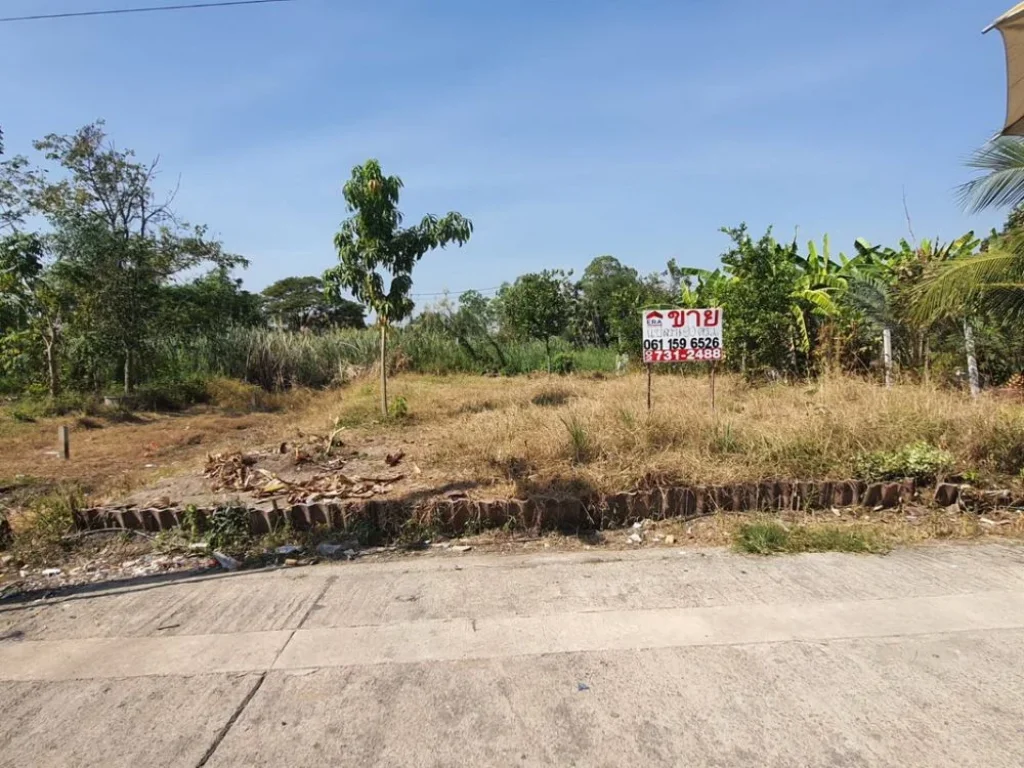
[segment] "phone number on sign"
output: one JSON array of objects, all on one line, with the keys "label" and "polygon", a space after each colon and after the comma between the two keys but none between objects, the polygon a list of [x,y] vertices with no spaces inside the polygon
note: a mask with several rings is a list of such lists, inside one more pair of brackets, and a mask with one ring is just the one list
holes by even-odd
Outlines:
[{"label": "phone number on sign", "polygon": [[667,362],[709,361],[722,360],[724,351],[720,348],[698,349],[690,349],[681,348],[665,350],[644,350],[644,363]]}]

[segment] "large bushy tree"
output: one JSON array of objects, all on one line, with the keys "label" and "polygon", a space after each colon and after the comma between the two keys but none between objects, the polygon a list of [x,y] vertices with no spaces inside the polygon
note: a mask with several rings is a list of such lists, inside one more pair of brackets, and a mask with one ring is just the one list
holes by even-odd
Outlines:
[{"label": "large bushy tree", "polygon": [[297,331],[302,330],[321,331],[333,328],[345,328],[360,329],[365,328],[365,310],[360,304],[341,297],[333,290],[327,290],[322,278],[313,276],[283,278],[264,289],[262,293],[264,312],[277,327]]},{"label": "large bushy tree", "polygon": [[49,166],[32,167],[21,157],[0,166],[0,192],[14,200],[14,215],[23,218],[26,210],[48,221],[47,243],[55,261],[60,263],[63,286],[74,298],[74,311],[66,319],[66,334],[74,333],[77,345],[95,367],[117,358],[125,392],[131,392],[137,379],[136,367],[159,328],[162,289],[172,284],[179,276],[205,264],[226,269],[247,263],[242,258],[225,253],[220,243],[208,237],[206,228],[186,225],[171,210],[173,193],[158,201],[156,189],[157,161],[139,162],[132,151],[118,148],[108,137],[101,122],[85,126],[71,135],[50,134],[33,145],[43,155]]}]

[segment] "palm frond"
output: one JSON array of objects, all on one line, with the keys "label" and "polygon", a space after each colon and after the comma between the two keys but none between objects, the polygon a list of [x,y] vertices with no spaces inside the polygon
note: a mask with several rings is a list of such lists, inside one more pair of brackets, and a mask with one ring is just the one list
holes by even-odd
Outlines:
[{"label": "palm frond", "polygon": [[1024,281],[1019,283],[999,284],[993,284],[985,286],[982,295],[981,302],[993,315],[1005,321],[1020,323],[1024,322]]},{"label": "palm frond", "polygon": [[965,258],[952,260],[939,264],[927,273],[921,283],[912,294],[913,305],[911,313],[916,320],[923,322],[932,322],[942,317],[965,314],[970,306],[977,301],[983,308],[993,308],[989,289],[1001,285],[999,303],[1005,312],[1016,303],[1024,312],[1024,290],[1017,292],[1013,287],[1024,274],[1024,256],[1020,253],[997,248],[988,252]]},{"label": "palm frond", "polygon": [[848,303],[863,316],[866,321],[877,330],[892,324],[893,312],[891,301],[891,290],[889,285],[874,275],[861,275],[851,280],[849,288],[845,298]]},{"label": "palm frond", "polygon": [[975,152],[968,161],[968,166],[985,173],[959,187],[957,193],[959,199],[967,210],[974,213],[993,207],[1012,207],[1024,201],[1024,140],[1018,137],[1000,137],[990,142]]}]

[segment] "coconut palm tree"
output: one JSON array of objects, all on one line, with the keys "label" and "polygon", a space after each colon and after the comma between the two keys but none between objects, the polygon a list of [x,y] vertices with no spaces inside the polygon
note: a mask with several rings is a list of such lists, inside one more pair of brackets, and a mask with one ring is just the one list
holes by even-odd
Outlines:
[{"label": "coconut palm tree", "polygon": [[[1009,231],[991,239],[987,251],[974,255],[960,256],[944,261],[926,275],[919,292],[916,313],[925,317],[952,314],[965,307],[972,306],[979,310],[1024,318],[1024,235],[1019,227],[1011,227]],[[1024,138],[1007,136],[994,139],[976,152],[967,164],[982,173],[959,188],[959,198],[967,211],[976,212],[992,208],[1017,208],[1024,205]]]},{"label": "coconut palm tree", "polygon": [[975,213],[992,208],[1013,208],[1024,203],[1024,138],[1007,136],[995,138],[979,149],[968,159],[967,166],[982,173],[959,187],[958,196],[966,210]]}]

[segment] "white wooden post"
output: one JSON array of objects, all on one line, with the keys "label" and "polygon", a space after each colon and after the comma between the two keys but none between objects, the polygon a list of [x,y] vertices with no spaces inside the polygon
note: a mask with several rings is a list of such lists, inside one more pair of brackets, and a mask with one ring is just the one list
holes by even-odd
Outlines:
[{"label": "white wooden post", "polygon": [[892,341],[891,328],[885,327],[883,331],[883,352],[884,368],[885,384],[886,388],[892,388]]},{"label": "white wooden post", "polygon": [[968,320],[965,319],[964,324],[965,347],[967,356],[969,384],[972,398],[977,398],[980,393],[979,373],[977,364],[975,342],[973,333],[973,329]]}]

